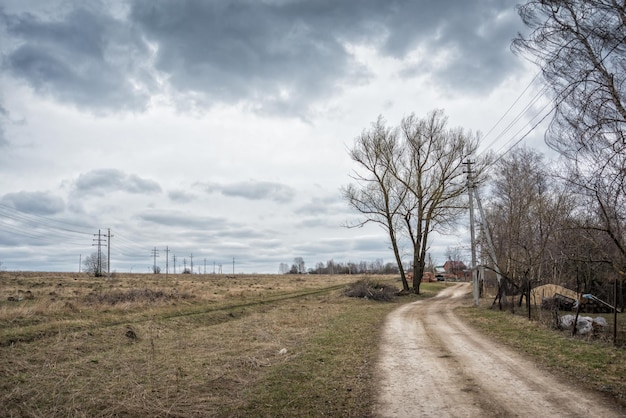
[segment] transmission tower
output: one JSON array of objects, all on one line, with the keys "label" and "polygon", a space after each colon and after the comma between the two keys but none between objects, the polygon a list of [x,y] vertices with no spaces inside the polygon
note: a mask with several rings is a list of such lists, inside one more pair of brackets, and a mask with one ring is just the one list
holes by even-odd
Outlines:
[{"label": "transmission tower", "polygon": [[98,234],[94,234],[94,237],[98,237],[93,239],[94,243],[92,243],[92,246],[97,246],[97,262],[96,267],[94,272],[96,277],[102,277],[102,242],[106,242],[106,238],[103,237],[99,228]]},{"label": "transmission tower", "polygon": [[155,246],[152,251],[151,250],[154,259],[153,268],[153,274],[157,274],[157,271],[156,258],[159,257],[159,251]]}]

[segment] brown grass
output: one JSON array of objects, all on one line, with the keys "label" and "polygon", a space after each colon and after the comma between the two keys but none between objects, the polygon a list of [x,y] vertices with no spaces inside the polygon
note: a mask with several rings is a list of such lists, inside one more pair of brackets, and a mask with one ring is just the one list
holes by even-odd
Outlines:
[{"label": "brown grass", "polygon": [[[304,373],[299,367],[308,364],[319,367],[318,358],[327,358],[326,364],[331,364],[334,358],[358,364],[375,356],[378,324],[393,305],[343,297],[342,292],[346,284],[360,278],[344,276],[238,276],[233,279],[214,276],[170,276],[136,275],[105,279],[77,275],[4,273],[0,277],[0,416],[244,416],[258,410],[261,416],[276,416],[287,410],[279,393],[290,388],[280,385],[295,369],[297,374]],[[332,375],[333,384],[351,386],[339,399],[323,380],[317,383],[318,396],[330,401],[329,409],[345,416],[352,411],[361,416],[369,411],[367,401],[359,408],[345,399],[371,397],[369,379],[354,379],[339,369],[339,375]],[[335,336],[348,334],[358,321],[362,327],[372,326],[373,333],[361,336],[361,344],[353,337],[347,342]],[[30,290],[34,298],[12,301],[7,299]],[[293,413],[311,410],[311,405],[303,405]],[[260,408],[256,402],[278,405]],[[274,387],[278,390],[267,394],[265,387]]]}]

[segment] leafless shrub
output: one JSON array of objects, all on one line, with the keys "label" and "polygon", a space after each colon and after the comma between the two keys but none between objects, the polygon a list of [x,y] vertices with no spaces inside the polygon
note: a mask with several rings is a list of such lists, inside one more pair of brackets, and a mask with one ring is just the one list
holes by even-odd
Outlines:
[{"label": "leafless shrub", "polygon": [[396,287],[390,285],[373,282],[366,280],[360,280],[349,285],[344,291],[344,295],[350,297],[370,299],[377,301],[391,301],[395,299],[399,291]]}]

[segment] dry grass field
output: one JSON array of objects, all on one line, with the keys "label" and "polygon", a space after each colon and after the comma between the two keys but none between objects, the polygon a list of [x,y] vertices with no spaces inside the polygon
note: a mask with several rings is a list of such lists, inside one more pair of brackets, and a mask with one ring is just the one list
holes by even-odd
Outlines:
[{"label": "dry grass field", "polygon": [[[95,278],[80,274],[28,273],[1,272],[0,280],[0,416],[179,416],[293,416],[316,408],[316,415],[364,416],[371,408],[371,366],[376,353],[375,339],[385,314],[397,305],[341,296],[346,284],[358,280],[356,276],[238,276],[234,277],[189,275],[123,275],[112,278]],[[394,277],[375,278],[396,285]]]},{"label": "dry grass field", "polygon": [[[391,303],[343,296],[349,285],[363,278],[358,276],[282,276],[148,275],[120,275],[110,278],[95,278],[80,274],[0,272],[0,417],[106,417],[115,416],[146,417],[216,417],[371,416],[376,389],[374,370],[380,333],[386,314],[401,304],[429,296],[446,287],[446,283],[422,283],[422,296],[406,295]],[[579,382],[623,401],[626,388],[624,350],[603,342],[574,339],[538,321],[529,322],[521,316],[482,308],[461,308],[460,313],[477,328],[536,359],[537,363],[568,378],[583,378]],[[366,279],[400,287],[396,276],[374,276]]]}]

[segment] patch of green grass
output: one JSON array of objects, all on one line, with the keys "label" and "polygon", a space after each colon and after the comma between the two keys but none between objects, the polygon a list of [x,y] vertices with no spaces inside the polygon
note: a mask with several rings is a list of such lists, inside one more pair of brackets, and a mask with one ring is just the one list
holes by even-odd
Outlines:
[{"label": "patch of green grass", "polygon": [[529,321],[527,318],[504,311],[492,310],[487,307],[467,307],[458,309],[457,313],[485,334],[510,347],[523,353],[537,364],[564,377],[568,380],[593,390],[601,391],[616,399],[622,406],[626,406],[626,351],[623,347],[615,347],[605,341],[596,341],[571,337],[571,333],[555,330],[538,321]]},{"label": "patch of green grass", "polygon": [[346,298],[342,303],[346,306],[343,312],[335,316],[288,362],[276,367],[267,377],[264,382],[259,382],[251,394],[249,403],[236,414],[272,417],[287,416],[348,416],[361,417],[370,415],[374,400],[372,380],[381,328],[386,314],[398,306],[394,303],[385,303],[350,299]]},{"label": "patch of green grass", "polygon": [[341,311],[333,315],[302,348],[289,361],[277,366],[251,389],[248,404],[236,411],[229,410],[225,415],[244,416],[251,415],[265,417],[324,416],[363,417],[371,415],[375,400],[376,390],[373,374],[377,358],[380,335],[386,315],[401,304],[434,296],[450,284],[440,283],[423,283],[420,295],[411,294],[403,296],[395,302],[376,302],[365,299],[344,298],[341,302]]}]

